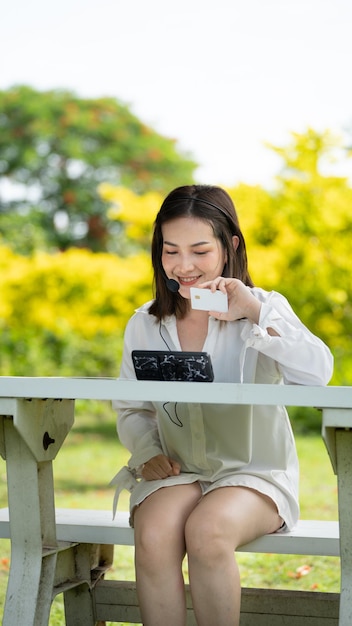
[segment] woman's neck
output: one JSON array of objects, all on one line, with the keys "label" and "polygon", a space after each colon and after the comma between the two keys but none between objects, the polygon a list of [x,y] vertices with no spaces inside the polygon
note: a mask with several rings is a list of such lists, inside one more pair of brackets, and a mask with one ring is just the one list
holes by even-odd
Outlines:
[{"label": "woman's neck", "polygon": [[208,332],[208,325],[209,317],[208,312],[190,309],[184,318],[178,319],[176,323],[178,335],[181,347],[183,351],[202,351]]}]

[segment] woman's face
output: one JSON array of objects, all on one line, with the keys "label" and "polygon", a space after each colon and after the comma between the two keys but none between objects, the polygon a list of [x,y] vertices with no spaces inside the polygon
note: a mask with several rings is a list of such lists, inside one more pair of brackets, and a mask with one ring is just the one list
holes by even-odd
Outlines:
[{"label": "woman's face", "polygon": [[219,239],[215,238],[211,225],[207,222],[198,218],[190,217],[181,217],[165,223],[162,227],[163,242],[162,257],[162,265],[167,276],[177,281],[180,285],[179,294],[185,298],[190,298],[190,288],[221,275],[226,261],[225,249]]}]

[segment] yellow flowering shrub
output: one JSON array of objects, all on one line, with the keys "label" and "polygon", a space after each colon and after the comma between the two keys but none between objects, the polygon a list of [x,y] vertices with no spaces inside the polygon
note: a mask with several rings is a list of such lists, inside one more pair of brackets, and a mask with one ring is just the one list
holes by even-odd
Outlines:
[{"label": "yellow flowering shrub", "polygon": [[40,373],[56,374],[63,371],[67,374],[73,373],[79,360],[80,375],[108,375],[117,368],[117,355],[113,353],[118,349],[120,354],[124,327],[135,308],[152,297],[151,288],[151,265],[149,255],[141,253],[132,257],[122,258],[109,254],[95,254],[86,250],[71,249],[66,252],[52,255],[38,252],[32,257],[17,256],[3,246],[0,250],[0,326],[2,333],[2,350],[0,354],[0,370],[3,375],[14,373],[31,374],[34,370]]},{"label": "yellow flowering shrub", "polygon": [[108,183],[102,183],[98,189],[100,195],[110,206],[107,213],[109,219],[121,222],[124,226],[124,231],[125,235],[130,242],[138,242],[139,246],[148,247],[150,243],[153,222],[164,198],[160,193],[152,191],[139,196],[131,190],[121,186],[114,186]]},{"label": "yellow flowering shrub", "polygon": [[38,329],[43,328],[59,334],[69,331],[76,332],[86,338],[92,337],[97,333],[107,334],[123,330],[126,322],[137,306],[150,296],[151,270],[149,257],[145,254],[122,259],[116,256],[107,254],[94,254],[86,250],[71,249],[66,252],[53,255],[38,252],[31,258],[17,257],[1,250],[0,254],[1,274],[0,280],[3,296],[0,308],[1,318],[6,320],[14,326],[24,327],[30,325]]}]

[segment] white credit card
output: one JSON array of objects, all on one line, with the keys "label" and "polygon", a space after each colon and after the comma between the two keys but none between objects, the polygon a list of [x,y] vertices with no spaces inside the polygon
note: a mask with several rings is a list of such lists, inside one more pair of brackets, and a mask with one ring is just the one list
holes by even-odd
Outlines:
[{"label": "white credit card", "polygon": [[228,312],[228,301],[227,294],[225,294],[219,290],[212,292],[206,288],[202,289],[196,288],[190,288],[191,301],[191,305],[193,309],[209,311],[224,312]]}]

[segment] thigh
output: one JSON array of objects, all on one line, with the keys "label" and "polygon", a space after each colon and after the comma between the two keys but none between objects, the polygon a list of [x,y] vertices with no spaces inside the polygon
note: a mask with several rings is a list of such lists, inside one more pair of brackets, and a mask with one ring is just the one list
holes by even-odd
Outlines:
[{"label": "thigh", "polygon": [[197,505],[201,497],[201,491],[198,481],[194,483],[170,486],[159,489],[146,498],[142,503],[135,508],[134,513],[134,517],[135,539],[136,545],[141,542],[154,543],[155,546],[160,542],[164,542],[164,538],[178,537],[183,543],[184,539],[184,529],[187,518]]},{"label": "thigh", "polygon": [[274,532],[280,528],[282,520],[278,513],[275,503],[268,497],[250,488],[235,486],[221,487],[207,493],[198,504],[191,514],[188,521],[188,528],[191,524],[193,534],[199,535],[203,533],[215,536],[220,536],[231,545],[234,549],[249,542],[262,535]]}]

